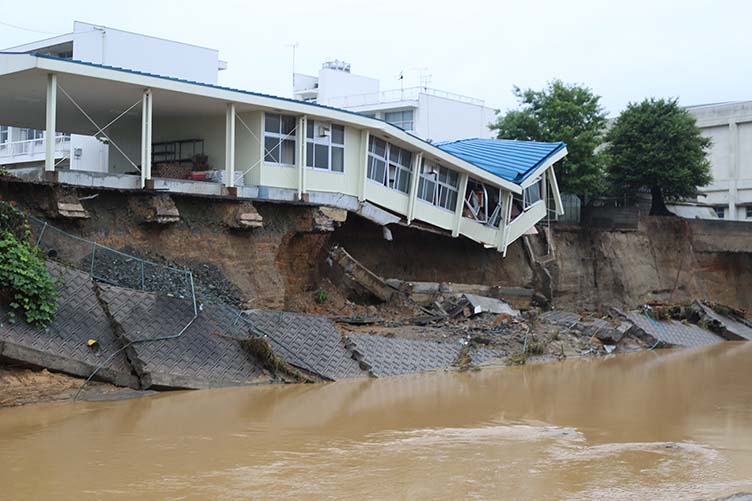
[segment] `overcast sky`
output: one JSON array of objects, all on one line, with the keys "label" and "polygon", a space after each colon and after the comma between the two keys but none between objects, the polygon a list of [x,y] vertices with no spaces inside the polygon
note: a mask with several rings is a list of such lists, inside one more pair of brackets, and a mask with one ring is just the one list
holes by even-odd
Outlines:
[{"label": "overcast sky", "polygon": [[[678,97],[684,105],[752,99],[752,34],[749,27],[752,16],[752,1],[715,0],[545,1],[377,1],[307,1],[163,0],[113,2],[78,0],[24,2],[0,0],[0,22],[51,33],[70,33],[74,19],[219,49],[230,68],[220,74],[220,84],[284,96],[291,95],[292,43],[297,42],[296,72],[315,74],[324,60],[336,58],[350,62],[354,73],[380,78],[382,90],[400,87],[397,77],[404,70],[406,86],[418,84],[420,71],[430,75],[432,87],[484,99],[488,105],[503,110],[515,107],[512,86],[540,88],[553,78],[585,84],[601,96],[608,113],[617,114],[628,102],[648,97]],[[0,46],[7,47],[50,36],[0,25]]]}]

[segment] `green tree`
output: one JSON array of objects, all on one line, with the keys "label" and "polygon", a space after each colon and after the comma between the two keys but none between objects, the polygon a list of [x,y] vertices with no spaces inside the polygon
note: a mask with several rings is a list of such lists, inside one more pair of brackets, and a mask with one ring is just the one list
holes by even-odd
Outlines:
[{"label": "green tree", "polygon": [[601,144],[606,122],[605,112],[600,104],[600,96],[595,95],[590,88],[574,84],[566,84],[559,80],[552,80],[543,90],[537,91],[530,89],[525,90],[515,87],[514,92],[521,108],[502,114],[491,128],[497,131],[497,137],[501,139],[514,139],[550,142],[563,141],[567,144],[568,155],[556,166],[557,178],[561,191],[582,196],[598,194],[603,189],[603,164],[601,156],[596,153],[596,148]]},{"label": "green tree", "polygon": [[702,136],[694,118],[688,111],[680,107],[675,99],[650,99],[637,103],[630,103],[616,120],[607,135],[608,177],[614,191],[630,196],[641,190],[650,190],[652,197],[651,215],[668,214],[664,200],[696,196],[698,187],[707,185],[711,181],[710,166],[705,154],[711,143],[710,139]]}]

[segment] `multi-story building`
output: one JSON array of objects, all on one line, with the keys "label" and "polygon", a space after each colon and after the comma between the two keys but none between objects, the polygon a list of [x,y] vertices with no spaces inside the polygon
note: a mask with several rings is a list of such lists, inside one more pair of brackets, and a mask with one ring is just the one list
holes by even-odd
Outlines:
[{"label": "multi-story building", "polygon": [[695,117],[704,136],[711,138],[712,142],[709,155],[713,180],[710,185],[700,188],[701,194],[698,200],[714,207],[719,218],[734,220],[752,220],[752,101],[736,102],[691,106],[686,109]]},{"label": "multi-story building", "polygon": [[[227,64],[220,60],[218,50],[143,35],[98,25],[75,21],[73,32],[6,49],[2,52],[31,52],[107,66],[127,68],[147,73],[164,74],[177,78],[205,83],[216,84],[218,80],[218,70],[226,69]],[[91,171],[104,169],[108,162],[109,146],[96,127],[92,126],[90,135],[58,133],[54,147],[55,162],[62,168]],[[40,165],[45,160],[44,131],[22,127],[9,123],[0,126],[0,165],[12,167]]]},{"label": "multi-story building", "polygon": [[317,76],[294,73],[293,95],[296,99],[354,111],[389,122],[430,142],[438,142],[472,137],[485,138],[494,138],[489,126],[495,120],[496,110],[486,106],[483,100],[422,86],[404,88],[381,91],[378,79],[352,74],[350,65],[340,61],[325,62]]}]

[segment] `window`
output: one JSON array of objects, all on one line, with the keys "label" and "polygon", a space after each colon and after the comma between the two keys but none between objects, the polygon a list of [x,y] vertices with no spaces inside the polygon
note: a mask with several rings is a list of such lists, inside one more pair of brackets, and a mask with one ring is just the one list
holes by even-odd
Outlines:
[{"label": "window", "polygon": [[720,206],[718,207],[714,207],[714,209],[718,218],[723,219],[725,218],[725,208],[724,206]]},{"label": "window", "polygon": [[329,170],[335,172],[344,172],[344,127],[340,125],[335,125],[311,120],[307,122],[306,139],[306,166],[312,168],[325,170]]},{"label": "window", "polygon": [[386,121],[407,131],[413,130],[413,110],[403,110],[405,111],[386,112],[384,116]]},{"label": "window", "polygon": [[523,203],[525,209],[531,206],[542,199],[542,178],[540,178],[531,185],[526,188],[523,193]]},{"label": "window", "polygon": [[746,218],[748,219],[752,219],[752,206],[746,206]]},{"label": "window", "polygon": [[292,166],[295,166],[295,155],[296,143],[295,139],[296,119],[295,117],[276,114],[265,113],[265,121],[264,146],[265,150],[264,159],[266,162]]},{"label": "window", "polygon": [[418,189],[418,198],[440,207],[450,210],[455,210],[458,194],[459,174],[456,172],[424,160],[421,170]]},{"label": "window", "polygon": [[410,188],[411,174],[412,153],[411,152],[373,136],[369,138],[368,178],[390,188],[407,194]]},{"label": "window", "polygon": [[9,128],[6,126],[0,126],[0,145],[4,145],[4,144],[9,142]]}]

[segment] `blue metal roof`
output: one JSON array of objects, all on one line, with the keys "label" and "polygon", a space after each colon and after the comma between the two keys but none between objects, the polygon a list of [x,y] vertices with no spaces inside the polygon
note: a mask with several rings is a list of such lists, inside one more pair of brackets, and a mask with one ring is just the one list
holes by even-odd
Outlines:
[{"label": "blue metal roof", "polygon": [[518,184],[524,181],[528,177],[549,158],[566,147],[566,143],[558,142],[553,143],[515,140],[471,138],[459,140],[436,143],[437,147],[490,173],[508,181]]}]

